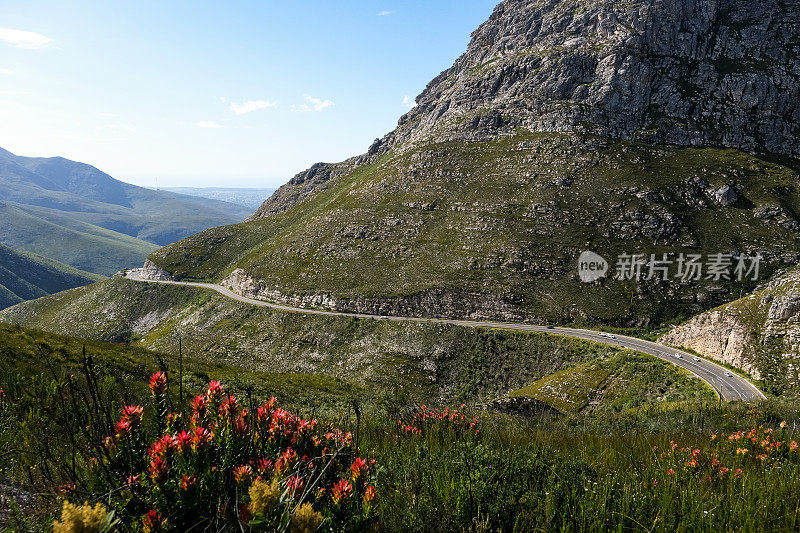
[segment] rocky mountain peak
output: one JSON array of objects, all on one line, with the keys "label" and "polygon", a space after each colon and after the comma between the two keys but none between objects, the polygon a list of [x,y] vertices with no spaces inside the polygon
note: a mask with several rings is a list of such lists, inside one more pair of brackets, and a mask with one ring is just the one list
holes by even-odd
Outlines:
[{"label": "rocky mountain peak", "polygon": [[417,106],[399,119],[398,128],[373,144],[367,153],[336,165],[318,164],[294,178],[252,216],[251,220],[285,210],[315,191],[327,187],[326,182],[390,150],[400,150],[428,141],[491,139],[520,128],[536,132],[572,132],[658,144],[729,147],[757,154],[771,154],[800,160],[800,40],[800,0],[625,0],[586,1],[572,0],[505,0],[497,6],[490,18],[474,32],[467,50],[450,68],[434,78],[416,100]]},{"label": "rocky mountain peak", "polygon": [[658,143],[722,146],[800,158],[800,145],[796,141],[800,126],[800,4],[797,0],[752,2],[743,0],[641,0],[637,1],[507,0],[498,5],[490,19],[475,31],[467,51],[453,66],[434,79],[417,99],[418,106],[402,118],[397,131],[386,140],[392,144],[434,135],[449,137],[480,137],[521,127],[535,131],[575,131]]}]

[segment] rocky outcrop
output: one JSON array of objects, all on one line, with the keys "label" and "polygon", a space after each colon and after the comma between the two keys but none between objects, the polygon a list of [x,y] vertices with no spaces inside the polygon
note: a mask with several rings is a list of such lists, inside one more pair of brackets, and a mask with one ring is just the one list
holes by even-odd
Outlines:
[{"label": "rocky outcrop", "polygon": [[154,281],[171,280],[172,276],[167,272],[148,259],[145,262],[142,268],[130,272],[129,276],[137,277],[143,280],[152,280]]},{"label": "rocky outcrop", "polygon": [[708,357],[733,365],[750,373],[778,390],[800,386],[800,270],[793,270],[775,278],[755,292],[741,299],[699,315],[662,336],[660,342],[692,349]]},{"label": "rocky outcrop", "polygon": [[741,322],[735,314],[721,310],[713,310],[702,314],[682,325],[672,330],[661,338],[660,343],[691,349],[705,356],[740,368],[753,375],[756,379],[760,379],[760,374],[755,357],[754,347],[749,345],[752,341],[750,333],[746,325]]},{"label": "rocky outcrop", "polygon": [[[726,146],[754,153],[769,153],[800,159],[800,145],[795,141],[800,133],[800,0],[667,0],[608,1],[586,2],[575,0],[505,0],[498,5],[490,19],[474,32],[467,51],[451,67],[432,80],[416,101],[417,105],[399,120],[397,129],[374,143],[365,155],[348,161],[347,167],[369,161],[391,149],[402,150],[422,139],[453,140],[493,138],[520,127],[537,132],[575,132],[654,143],[668,143],[686,146]],[[279,211],[307,195],[342,170],[342,165],[318,164],[295,177],[254,215],[254,219]]]},{"label": "rocky outcrop", "polygon": [[443,290],[430,290],[403,297],[391,298],[338,298],[329,294],[285,294],[265,286],[264,282],[249,275],[242,269],[236,269],[219,284],[238,294],[251,298],[264,300],[297,307],[320,308],[342,312],[381,315],[423,317],[438,317],[479,320],[504,320],[522,322],[543,323],[542,319],[534,315],[522,313],[504,301],[502,297],[497,295]]}]

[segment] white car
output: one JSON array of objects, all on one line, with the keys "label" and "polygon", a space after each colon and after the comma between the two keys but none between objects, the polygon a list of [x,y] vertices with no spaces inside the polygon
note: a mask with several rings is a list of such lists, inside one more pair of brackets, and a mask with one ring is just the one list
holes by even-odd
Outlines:
[{"label": "white car", "polygon": [[725,372],[725,376],[728,377],[733,377],[732,373],[728,372]]},{"label": "white car", "polygon": [[675,354],[675,357],[679,359],[682,359],[683,358],[681,354]]},{"label": "white car", "polygon": [[697,362],[701,360],[700,359],[699,357],[693,357],[693,361]]},{"label": "white car", "polygon": [[614,334],[604,332],[600,332],[599,335],[603,337],[611,339],[615,339],[616,338]]}]

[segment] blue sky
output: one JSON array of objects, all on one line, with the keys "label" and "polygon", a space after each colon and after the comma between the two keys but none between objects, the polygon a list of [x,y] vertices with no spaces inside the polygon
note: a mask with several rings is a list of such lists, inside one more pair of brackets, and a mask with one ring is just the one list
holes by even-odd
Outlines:
[{"label": "blue sky", "polygon": [[124,181],[147,186],[277,186],[316,161],[338,161],[365,151],[373,139],[389,132],[429,81],[448,66],[466,49],[470,33],[490,15],[497,0],[231,1],[141,1],[132,2],[20,0],[0,3],[0,147],[27,156],[61,156],[89,163]]}]

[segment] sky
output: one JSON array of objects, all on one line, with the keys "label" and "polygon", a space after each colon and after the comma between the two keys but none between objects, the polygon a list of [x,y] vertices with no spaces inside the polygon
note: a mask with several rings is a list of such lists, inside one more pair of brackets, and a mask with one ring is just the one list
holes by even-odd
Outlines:
[{"label": "sky", "polygon": [[22,156],[61,156],[93,165],[123,181],[145,186],[246,187],[276,187],[317,161],[335,162],[365,152],[373,140],[391,131],[429,81],[452,64],[468,45],[470,33],[489,17],[498,0],[442,0],[162,1],[139,0],[135,2],[6,0],[0,1],[0,147]]}]

